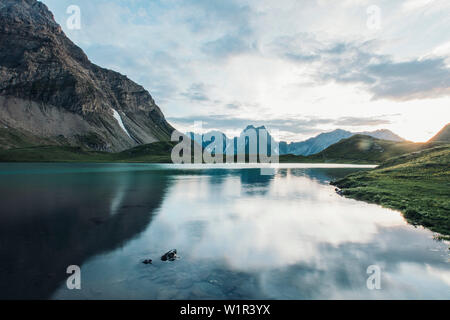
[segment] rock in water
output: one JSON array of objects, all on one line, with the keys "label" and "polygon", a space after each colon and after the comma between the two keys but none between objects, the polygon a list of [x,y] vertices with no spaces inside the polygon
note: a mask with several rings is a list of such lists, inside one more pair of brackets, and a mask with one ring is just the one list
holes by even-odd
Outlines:
[{"label": "rock in water", "polygon": [[146,259],[142,262],[145,264],[152,264],[152,259]]},{"label": "rock in water", "polygon": [[164,254],[161,258],[162,261],[173,261],[177,259],[177,250],[175,249],[173,249]]},{"label": "rock in water", "polygon": [[[149,93],[142,87],[119,73],[99,67],[91,62],[82,50],[69,39],[55,21],[53,15],[43,3],[35,0],[0,0],[0,125],[9,127],[27,138],[31,144],[43,144],[35,141],[43,141],[47,144],[81,146],[91,150],[110,151],[120,151],[143,144],[169,140],[174,129],[167,122],[163,114]],[[11,138],[10,147],[18,147]]]}]

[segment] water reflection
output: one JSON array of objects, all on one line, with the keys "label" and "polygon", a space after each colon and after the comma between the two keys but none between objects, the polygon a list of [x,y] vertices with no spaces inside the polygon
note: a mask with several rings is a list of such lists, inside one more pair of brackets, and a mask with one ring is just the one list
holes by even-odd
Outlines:
[{"label": "water reflection", "polygon": [[[2,273],[1,284],[8,284],[7,297],[49,297],[57,299],[284,299],[322,299],[423,298],[450,299],[450,276],[448,243],[434,241],[430,231],[409,226],[398,212],[338,196],[327,182],[359,169],[341,168],[282,168],[273,176],[261,176],[259,169],[174,169],[170,166],[147,166],[105,173],[50,174],[31,176],[16,175],[0,182],[1,190],[8,200],[2,208],[6,210],[1,219],[1,267],[10,271]],[[82,291],[68,291],[64,283],[65,269],[70,263],[82,266]],[[367,267],[374,264],[382,268],[382,290],[369,291],[366,286]],[[175,247],[182,258],[172,263],[158,261],[161,254]],[[152,258],[155,262],[148,266],[139,262],[144,258]],[[38,285],[30,288],[29,282],[37,279]],[[40,280],[43,275],[48,275],[48,279]]]},{"label": "water reflection", "polygon": [[104,173],[82,174],[20,175],[1,177],[0,190],[2,196],[0,222],[0,298],[44,299],[49,297],[66,278],[66,268],[73,264],[81,266],[91,256],[123,247],[125,243],[144,230],[150,223],[155,209],[159,207],[169,184],[166,176],[162,174],[140,174],[133,171],[112,174]]},{"label": "water reflection", "polygon": [[241,182],[241,187],[244,193],[248,195],[254,195],[254,196],[258,195],[262,196],[266,195],[269,190],[269,185],[274,178],[274,175],[262,175],[260,169],[251,169],[247,170],[243,170],[239,173]]}]

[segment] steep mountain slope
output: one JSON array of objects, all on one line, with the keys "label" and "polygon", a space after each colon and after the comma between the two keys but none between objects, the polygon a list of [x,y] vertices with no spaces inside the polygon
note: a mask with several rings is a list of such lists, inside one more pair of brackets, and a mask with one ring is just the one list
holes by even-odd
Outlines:
[{"label": "steep mountain slope", "polygon": [[118,73],[92,64],[82,50],[67,38],[45,5],[35,0],[1,0],[0,5],[0,126],[6,129],[11,128],[40,138],[53,140],[62,144],[81,145],[94,150],[119,151],[141,144],[169,140],[173,129],[166,121],[161,111],[151,96],[144,88]]},{"label": "steep mountain slope", "polygon": [[440,131],[432,138],[431,138],[429,142],[446,143],[450,143],[450,123],[449,123]]}]

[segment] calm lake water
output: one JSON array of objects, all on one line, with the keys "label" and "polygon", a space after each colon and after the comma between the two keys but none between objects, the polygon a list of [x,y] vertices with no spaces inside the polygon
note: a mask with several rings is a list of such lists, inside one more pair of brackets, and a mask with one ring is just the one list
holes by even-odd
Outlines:
[{"label": "calm lake water", "polygon": [[[169,165],[92,164],[0,164],[0,298],[81,299],[388,299],[450,299],[450,276],[449,243],[433,240],[433,232],[408,225],[399,213],[378,206],[340,197],[329,184],[330,180],[364,169],[338,166],[300,165],[287,165],[276,170],[275,175],[261,175],[260,169],[240,166],[230,168],[184,167]],[[68,265],[81,266],[81,290],[68,290],[66,284]],[[381,290],[367,289],[367,267],[377,265],[381,271]],[[159,260],[162,254],[173,248],[177,248],[180,259],[169,263]],[[140,261],[153,258],[153,264],[145,265]]]}]

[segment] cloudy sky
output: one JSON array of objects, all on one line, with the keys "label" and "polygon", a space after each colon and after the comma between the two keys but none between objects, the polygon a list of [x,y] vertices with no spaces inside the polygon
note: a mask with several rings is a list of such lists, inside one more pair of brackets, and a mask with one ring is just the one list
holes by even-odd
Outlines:
[{"label": "cloudy sky", "polygon": [[[94,63],[120,72],[142,85],[150,92],[169,120],[178,130],[189,131],[198,120],[203,122],[203,130],[218,129],[230,135],[237,134],[248,124],[265,125],[280,139],[298,141],[335,128],[359,131],[387,128],[412,141],[426,141],[450,120],[450,0],[344,0],[340,1],[330,0],[44,0],[68,36],[83,49]],[[67,21],[71,15],[67,10],[70,5],[77,5],[82,13],[80,30],[68,28]]]}]

